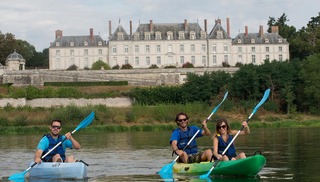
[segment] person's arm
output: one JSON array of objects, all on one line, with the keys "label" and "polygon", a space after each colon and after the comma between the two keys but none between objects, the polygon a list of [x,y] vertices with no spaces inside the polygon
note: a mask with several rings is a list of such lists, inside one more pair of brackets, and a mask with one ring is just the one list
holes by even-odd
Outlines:
[{"label": "person's arm", "polygon": [[39,163],[42,161],[41,156],[42,158],[43,151],[44,151],[48,148],[49,144],[49,142],[47,138],[48,137],[43,137],[39,142],[37,148],[37,149],[34,156],[34,162]]},{"label": "person's arm", "polygon": [[242,124],[243,127],[244,125],[244,128],[241,132],[240,134],[249,134],[250,132],[249,125],[248,127],[248,122],[247,121],[243,121]]},{"label": "person's arm", "polygon": [[218,138],[215,136],[213,139],[213,154],[217,159],[221,159],[222,157],[222,155],[218,154]]},{"label": "person's arm", "polygon": [[65,135],[67,138],[68,139],[72,142],[72,148],[76,149],[80,149],[81,147],[81,146],[78,141],[75,140],[72,136],[70,132],[66,133]]},{"label": "person's arm", "polygon": [[41,149],[37,149],[34,156],[34,162],[39,163],[41,163],[41,158],[43,151]]},{"label": "person's arm", "polygon": [[183,154],[182,153],[185,151],[179,149],[177,145],[177,140],[173,140],[172,142],[171,140],[171,147],[174,153],[179,156]]},{"label": "person's arm", "polygon": [[202,123],[203,129],[201,134],[204,136],[210,136],[211,133],[207,126],[207,120],[204,120]]}]

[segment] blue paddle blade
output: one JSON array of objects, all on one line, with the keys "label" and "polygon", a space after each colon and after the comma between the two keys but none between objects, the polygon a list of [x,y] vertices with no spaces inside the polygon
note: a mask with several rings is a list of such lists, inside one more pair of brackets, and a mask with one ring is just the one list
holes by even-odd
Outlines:
[{"label": "blue paddle blade", "polygon": [[94,117],[94,112],[90,112],[92,113],[86,117],[78,126],[74,131],[78,131],[78,130],[86,127],[87,126],[93,121]]},{"label": "blue paddle blade", "polygon": [[173,162],[172,162],[169,164],[167,164],[164,166],[163,167],[158,173],[162,178],[171,178],[172,176],[172,168],[175,162],[174,160]]},{"label": "blue paddle blade", "polygon": [[266,101],[270,93],[270,88],[268,89],[264,92],[264,95],[260,102],[257,104],[252,113],[253,114],[257,111],[260,106]]},{"label": "blue paddle blade", "polygon": [[24,182],[24,176],[27,172],[27,170],[25,170],[25,171],[21,173],[17,173],[12,175],[7,179],[9,180],[14,181],[18,181],[16,180],[21,181],[23,180]]},{"label": "blue paddle blade", "polygon": [[221,101],[219,105],[216,106],[212,112],[213,115],[218,109],[223,102],[224,102],[228,95],[228,91],[227,91],[224,96],[223,100]]}]

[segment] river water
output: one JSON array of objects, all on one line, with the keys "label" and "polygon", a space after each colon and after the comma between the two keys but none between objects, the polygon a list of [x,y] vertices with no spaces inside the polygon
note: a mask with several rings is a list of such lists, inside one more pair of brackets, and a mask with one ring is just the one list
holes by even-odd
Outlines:
[{"label": "river water", "polygon": [[[152,132],[137,132],[105,133],[87,134],[85,132],[75,133],[74,137],[80,142],[82,146],[81,150],[68,150],[67,155],[74,154],[76,158],[81,159],[90,165],[88,169],[88,178],[84,181],[169,181],[156,174],[165,164],[173,161],[175,157],[171,157],[171,152],[168,141],[171,133],[170,131]],[[318,156],[320,148],[320,128],[269,128],[267,129],[252,129],[250,135],[242,136],[238,136],[235,142],[237,151],[244,151],[247,156],[251,156],[257,151],[261,151],[267,160],[267,164],[256,178],[241,179],[211,178],[211,181],[243,181],[258,182],[281,181],[320,181],[320,177],[318,173],[320,170],[320,159]],[[29,163],[32,161],[36,146],[42,134],[21,136],[15,135],[8,136],[0,135],[0,180],[7,181],[8,176],[13,174],[22,172],[27,168]],[[211,147],[213,141],[208,137],[197,139],[199,147],[203,149]],[[174,181],[202,181],[195,177],[187,177],[185,178],[178,178]]]}]

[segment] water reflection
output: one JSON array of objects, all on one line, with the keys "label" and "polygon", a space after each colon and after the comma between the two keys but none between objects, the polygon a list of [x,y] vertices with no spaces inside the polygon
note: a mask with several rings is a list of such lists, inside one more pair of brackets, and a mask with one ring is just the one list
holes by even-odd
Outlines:
[{"label": "water reflection", "polygon": [[[198,177],[174,177],[174,179],[162,179],[157,173],[164,165],[173,161],[168,141],[171,133],[170,132],[139,132],[107,133],[87,134],[83,132],[76,133],[74,137],[82,144],[82,150],[68,150],[67,155],[73,155],[89,164],[87,181],[173,181],[199,181]],[[320,135],[319,128],[283,128],[279,129],[256,129],[252,130],[250,135],[238,137],[235,143],[238,151],[243,151],[249,156],[253,155],[256,151],[261,151],[268,161],[265,167],[259,174],[261,177],[252,179],[224,178],[212,178],[211,181],[259,181],[259,182],[288,180],[293,181],[320,181],[320,177],[318,175],[320,159],[318,157],[320,146]],[[26,136],[0,136],[0,179],[7,181],[8,176],[25,170],[32,159],[38,142],[42,135],[28,135]],[[211,147],[212,141],[204,137],[198,139],[199,146],[205,149]]]}]

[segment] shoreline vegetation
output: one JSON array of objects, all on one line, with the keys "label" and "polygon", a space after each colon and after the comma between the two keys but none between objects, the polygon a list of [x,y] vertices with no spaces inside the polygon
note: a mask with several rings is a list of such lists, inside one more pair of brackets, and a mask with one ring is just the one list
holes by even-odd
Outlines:
[{"label": "shoreline vegetation", "polygon": [[[74,129],[90,112],[95,111],[95,120],[84,130],[79,132],[91,133],[108,132],[125,132],[148,131],[170,131],[177,127],[174,121],[175,114],[181,111],[187,113],[190,117],[190,122],[194,125],[201,126],[201,122],[208,117],[212,110],[216,106],[209,106],[205,103],[198,102],[187,104],[161,104],[154,106],[136,105],[126,108],[112,108],[100,105],[94,106],[79,107],[72,105],[66,107],[50,108],[39,108],[23,107],[15,108],[8,106],[0,109],[0,135],[37,134],[47,132],[51,119],[61,119],[64,123],[63,128],[65,132]],[[251,128],[269,128],[292,127],[320,127],[320,117],[316,116],[298,113],[294,113],[289,115],[273,113],[265,110],[262,106],[252,118],[249,124]],[[232,111],[228,111],[227,105],[222,105],[217,112],[211,118],[208,125],[211,132],[214,132],[214,123],[217,118],[224,117],[230,121],[232,128],[240,128],[241,121],[246,120],[252,110],[246,110],[242,108],[236,108]]]}]

